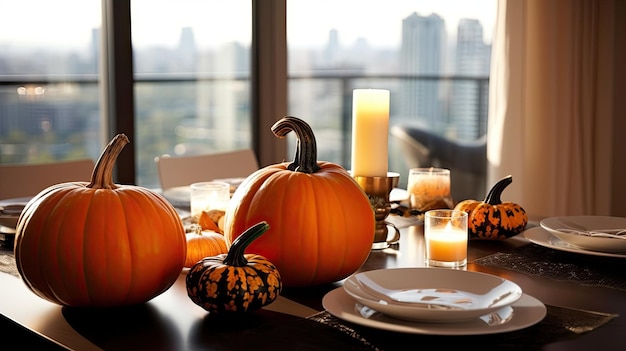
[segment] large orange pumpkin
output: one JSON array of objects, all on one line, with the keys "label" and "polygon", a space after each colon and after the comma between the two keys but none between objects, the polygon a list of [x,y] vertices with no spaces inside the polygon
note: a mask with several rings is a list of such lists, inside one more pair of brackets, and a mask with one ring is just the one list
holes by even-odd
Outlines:
[{"label": "large orange pumpkin", "polygon": [[18,270],[25,284],[38,296],[61,305],[81,307],[97,307],[131,305],[143,303],[164,292],[175,282],[181,271],[186,257],[186,239],[183,225],[175,209],[160,195],[150,190],[136,186],[113,184],[112,171],[118,155],[129,140],[125,135],[119,134],[109,144],[96,164],[90,182],[71,182],[54,185],[42,191],[27,204],[18,222],[16,231],[14,251]]},{"label": "large orange pumpkin", "polygon": [[248,228],[264,220],[271,226],[267,233],[250,244],[246,252],[262,255],[275,264],[286,287],[301,287],[325,284],[342,279],[355,272],[367,259],[373,242],[375,225],[374,213],[366,194],[347,171],[338,164],[316,160],[317,155],[315,138],[309,125],[296,117],[285,117],[273,125],[272,130],[277,137],[284,138],[292,129],[298,138],[294,162],[274,164],[260,169],[246,178],[234,193],[225,215],[225,236],[228,246]]}]

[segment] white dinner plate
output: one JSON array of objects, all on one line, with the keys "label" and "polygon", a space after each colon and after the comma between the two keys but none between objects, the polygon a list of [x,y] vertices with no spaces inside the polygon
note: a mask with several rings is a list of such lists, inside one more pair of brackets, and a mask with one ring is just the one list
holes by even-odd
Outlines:
[{"label": "white dinner plate", "polygon": [[621,217],[601,216],[562,216],[560,217],[552,217],[541,220],[540,225],[561,240],[578,247],[589,250],[614,253],[618,252],[622,253],[626,253],[626,235],[622,238],[611,238],[585,235],[575,231],[603,231],[617,229],[626,229],[626,218]]},{"label": "white dinner plate", "polygon": [[24,207],[32,197],[23,197],[19,198],[16,198],[0,200],[0,207],[4,208],[0,213],[0,226],[6,227],[12,230],[16,229],[18,220],[21,213]]},{"label": "white dinner plate", "polygon": [[504,323],[490,326],[480,318],[454,323],[432,323],[416,322],[393,318],[381,313],[371,313],[371,309],[362,313],[363,309],[357,302],[348,295],[344,289],[340,287],[331,291],[324,296],[322,302],[324,308],[332,315],[340,319],[360,325],[390,331],[415,334],[440,335],[475,335],[500,333],[518,330],[531,326],[539,322],[545,317],[547,310],[543,303],[530,295],[524,294],[521,298],[511,305],[513,313],[510,319]]},{"label": "white dinner plate", "polygon": [[522,290],[516,283],[494,275],[470,271],[428,267],[412,268],[381,269],[353,274],[344,281],[343,287],[347,294],[365,306],[393,317],[412,321],[446,323],[472,319],[500,309],[517,301],[522,295]]},{"label": "white dinner plate", "polygon": [[5,227],[12,229],[16,229],[18,220],[20,215],[19,213],[12,213],[8,214],[3,212],[0,212],[0,226]]},{"label": "white dinner plate", "polygon": [[183,207],[185,206],[189,207],[190,203],[190,186],[180,186],[178,187],[174,187],[163,190],[163,196],[174,205],[179,205]]},{"label": "white dinner plate", "polygon": [[626,253],[612,253],[589,250],[572,245],[558,238],[548,231],[541,227],[534,227],[524,231],[523,236],[530,241],[536,244],[553,249],[569,252],[596,256],[626,258]]}]

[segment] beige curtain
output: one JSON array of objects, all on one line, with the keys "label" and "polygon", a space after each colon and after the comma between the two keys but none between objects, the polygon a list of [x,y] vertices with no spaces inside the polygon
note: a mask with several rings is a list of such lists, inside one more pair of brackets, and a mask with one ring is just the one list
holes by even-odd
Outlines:
[{"label": "beige curtain", "polygon": [[503,193],[502,200],[520,203],[532,218],[562,215],[609,215],[611,211],[611,160],[613,156],[611,130],[613,123],[612,98],[612,66],[613,34],[611,13],[613,0],[499,0],[496,28],[493,41],[490,92],[488,143],[488,186],[507,175],[512,175],[513,182]]}]

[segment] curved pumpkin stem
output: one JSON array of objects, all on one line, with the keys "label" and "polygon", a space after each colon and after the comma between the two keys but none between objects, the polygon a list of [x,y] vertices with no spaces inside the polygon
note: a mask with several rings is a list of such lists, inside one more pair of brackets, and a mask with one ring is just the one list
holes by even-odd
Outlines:
[{"label": "curved pumpkin stem", "polygon": [[486,203],[492,205],[496,205],[501,204],[501,195],[504,190],[508,185],[512,183],[512,176],[508,175],[500,180],[491,188],[484,201]]},{"label": "curved pumpkin stem", "polygon": [[114,184],[112,176],[114,166],[118,156],[126,144],[130,142],[128,138],[125,134],[117,134],[108,144],[100,156],[96,164],[92,173],[91,180],[87,187],[97,189],[115,189],[119,187]]},{"label": "curved pumpkin stem", "polygon": [[276,136],[282,139],[291,131],[295,131],[297,139],[294,160],[287,168],[292,171],[302,172],[310,174],[317,172],[321,168],[317,162],[317,153],[315,137],[311,128],[306,122],[298,118],[290,116],[286,116],[275,123],[271,129]]},{"label": "curved pumpkin stem", "polygon": [[222,261],[226,265],[240,267],[247,265],[248,262],[244,254],[245,250],[253,241],[264,233],[269,229],[269,225],[265,220],[249,228],[234,240],[228,252],[226,258]]}]

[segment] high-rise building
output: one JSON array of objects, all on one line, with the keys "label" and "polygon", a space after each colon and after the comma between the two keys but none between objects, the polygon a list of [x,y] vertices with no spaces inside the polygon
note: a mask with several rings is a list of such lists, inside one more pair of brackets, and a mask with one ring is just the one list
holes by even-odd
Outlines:
[{"label": "high-rise building", "polygon": [[[452,97],[450,103],[451,113],[451,121],[455,127],[455,137],[461,140],[475,140],[486,133],[487,107],[487,100],[481,101],[476,97],[486,96],[486,93],[481,94],[480,89],[487,89],[487,85],[478,80],[469,79],[454,82],[452,90]],[[490,59],[490,46],[483,41],[483,28],[480,22],[474,19],[463,19],[459,21],[458,29],[455,62],[455,68],[456,74],[466,77],[483,77],[489,75]]]},{"label": "high-rise building", "polygon": [[426,125],[430,128],[440,128],[445,125],[446,121],[441,119],[444,115],[441,86],[440,81],[435,77],[442,73],[442,67],[446,37],[444,20],[438,14],[432,14],[428,16],[422,16],[414,13],[402,20],[402,33],[400,55],[400,70],[403,75],[414,75],[431,76],[435,79],[422,79],[418,80],[410,79],[404,80],[400,85],[401,102],[399,108],[400,119],[411,120]]},{"label": "high-rise building", "polygon": [[181,33],[176,53],[178,57],[177,58],[177,65],[176,69],[181,72],[190,73],[188,72],[193,72],[197,69],[196,65],[197,51],[195,38],[193,30],[191,27],[185,27],[181,29]]}]

